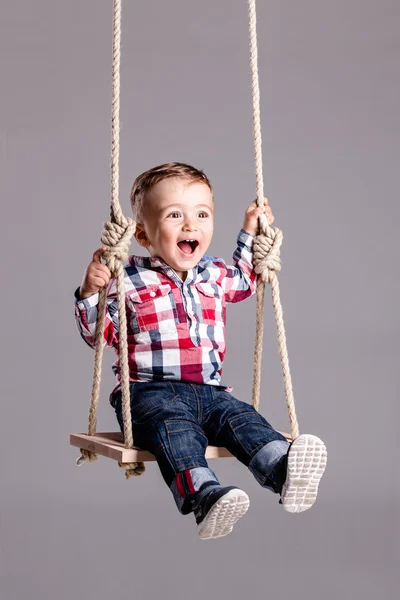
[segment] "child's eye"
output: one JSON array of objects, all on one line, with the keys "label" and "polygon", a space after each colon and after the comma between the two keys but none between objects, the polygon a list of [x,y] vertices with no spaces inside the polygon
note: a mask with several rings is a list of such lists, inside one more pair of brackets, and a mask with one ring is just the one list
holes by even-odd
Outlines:
[{"label": "child's eye", "polygon": [[204,215],[205,219],[206,218],[208,217],[208,213],[204,211],[201,211],[199,214],[199,216]]},{"label": "child's eye", "polygon": [[173,217],[175,218],[176,214],[178,219],[181,216],[179,212],[174,212],[170,214],[169,217]]}]

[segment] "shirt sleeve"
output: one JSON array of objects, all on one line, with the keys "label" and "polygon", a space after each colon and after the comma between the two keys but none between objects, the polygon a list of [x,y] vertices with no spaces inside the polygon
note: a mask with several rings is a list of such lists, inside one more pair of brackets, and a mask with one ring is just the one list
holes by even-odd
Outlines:
[{"label": "shirt sleeve", "polygon": [[237,246],[233,254],[232,261],[233,265],[226,265],[226,272],[222,280],[222,286],[224,290],[226,301],[234,303],[244,300],[254,294],[256,290],[257,279],[257,275],[254,270],[252,262],[252,249],[254,236],[241,229],[237,239]]},{"label": "shirt sleeve", "polygon": [[[79,299],[79,287],[75,292],[75,321],[81,336],[88,345],[93,348],[95,347],[95,337],[98,308],[99,294],[97,293],[83,299]],[[104,346],[114,346],[118,344],[119,319],[118,317],[116,287],[115,281],[113,278],[108,285],[107,295],[104,332]]]}]

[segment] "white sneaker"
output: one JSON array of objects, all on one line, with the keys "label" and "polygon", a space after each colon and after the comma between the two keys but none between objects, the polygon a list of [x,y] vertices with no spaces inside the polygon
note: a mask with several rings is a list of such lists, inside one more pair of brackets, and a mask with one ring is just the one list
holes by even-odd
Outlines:
[{"label": "white sneaker", "polygon": [[319,482],[325,470],[327,459],[327,451],[325,445],[318,437],[304,433],[294,440],[290,447],[288,452],[287,471],[287,477],[281,493],[281,501],[285,510],[293,513],[302,512],[310,508],[314,503],[317,497]]},{"label": "white sneaker", "polygon": [[211,491],[201,502],[199,506],[194,510],[198,529],[198,534],[201,539],[208,539],[221,537],[229,534],[232,530],[235,523],[247,512],[249,505],[249,498],[244,491],[236,487],[222,487],[218,486]]}]

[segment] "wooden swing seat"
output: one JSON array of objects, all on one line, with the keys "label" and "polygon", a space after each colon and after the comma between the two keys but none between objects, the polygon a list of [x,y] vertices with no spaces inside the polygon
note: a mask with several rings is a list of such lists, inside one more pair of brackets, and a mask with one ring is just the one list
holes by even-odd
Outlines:
[{"label": "wooden swing seat", "polygon": [[[137,447],[130,449],[125,448],[123,437],[121,432],[106,432],[104,433],[98,433],[94,436],[89,436],[83,433],[73,434],[70,435],[70,444],[75,447],[84,449],[105,457],[124,463],[137,462],[147,462],[156,460],[152,454]],[[232,457],[232,455],[226,448],[213,446],[208,446],[206,452],[206,459]],[[289,434],[283,433],[287,440],[292,441]]]}]

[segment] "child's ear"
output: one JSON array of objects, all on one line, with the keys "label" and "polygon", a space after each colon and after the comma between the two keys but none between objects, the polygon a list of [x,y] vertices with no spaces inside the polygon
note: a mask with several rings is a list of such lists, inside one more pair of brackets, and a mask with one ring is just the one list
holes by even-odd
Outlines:
[{"label": "child's ear", "polygon": [[145,231],[144,227],[140,224],[136,224],[136,230],[134,235],[137,242],[142,246],[147,248],[150,246],[150,242]]}]

